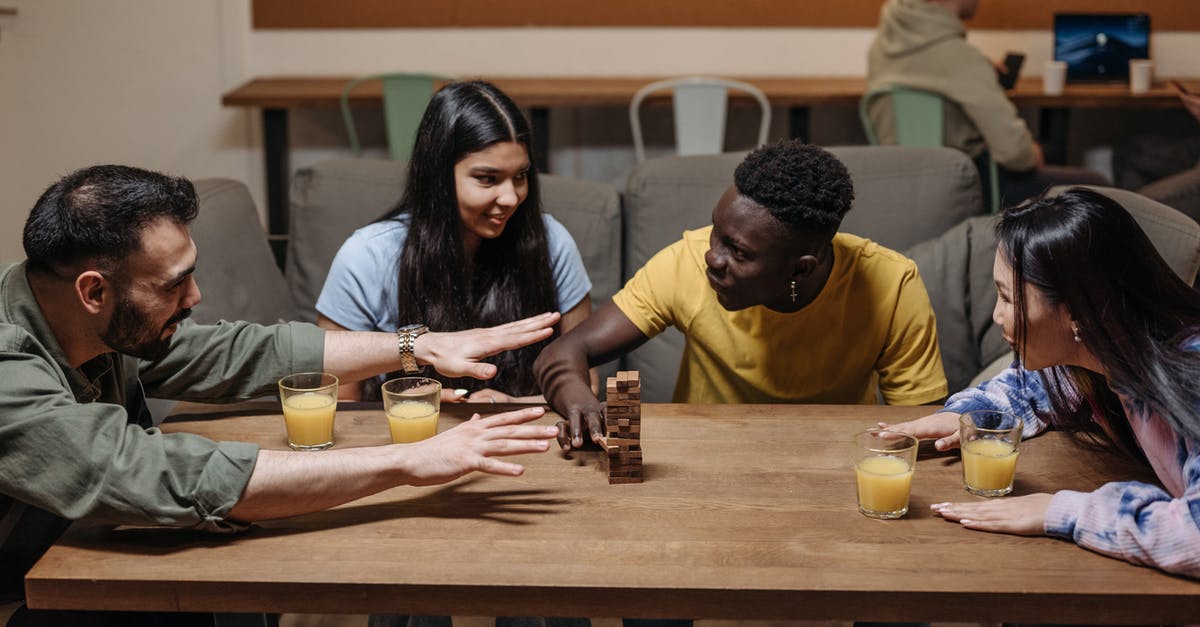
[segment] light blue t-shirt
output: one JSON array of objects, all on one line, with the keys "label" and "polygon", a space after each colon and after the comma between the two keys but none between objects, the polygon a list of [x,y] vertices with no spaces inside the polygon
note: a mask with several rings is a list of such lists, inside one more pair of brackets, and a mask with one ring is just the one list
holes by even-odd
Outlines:
[{"label": "light blue t-shirt", "polygon": [[[398,319],[397,265],[408,232],[407,216],[370,224],[355,231],[343,244],[333,261],[316,305],[317,311],[339,325],[354,331],[393,331],[401,325]],[[550,262],[559,312],[565,313],[580,303],[590,291],[591,285],[577,247],[567,230],[549,214],[543,214],[549,251]]]}]

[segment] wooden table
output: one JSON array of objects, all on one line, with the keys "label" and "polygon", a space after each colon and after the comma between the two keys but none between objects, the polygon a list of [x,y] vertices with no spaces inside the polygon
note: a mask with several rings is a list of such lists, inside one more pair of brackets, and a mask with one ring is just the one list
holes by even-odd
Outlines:
[{"label": "wooden table", "polygon": [[[1092,553],[1060,540],[974,532],[932,516],[929,503],[973,498],[962,491],[957,455],[925,457],[918,462],[910,514],[898,521],[876,521],[857,513],[851,460],[852,434],[881,420],[898,420],[923,414],[928,409],[857,406],[644,406],[645,484],[610,486],[596,466],[597,453],[531,455],[520,459],[528,469],[520,479],[475,475],[440,488],[399,488],[326,512],[266,523],[241,536],[218,537],[183,531],[75,526],[27,574],[28,604],[35,608],[429,614],[995,622],[1109,622],[1182,623],[1200,618],[1200,584]],[[1023,444],[1015,493],[1098,487],[1108,479],[1149,477],[1147,470],[1076,445],[1063,434],[1051,433]],[[251,440],[271,448],[284,447],[282,417],[270,406],[220,420],[188,415],[164,429],[193,431],[217,438]],[[338,448],[387,442],[387,429],[380,410],[341,408],[336,433]],[[456,422],[469,408],[458,406],[445,410],[442,428]]]},{"label": "wooden table", "polygon": [[[293,109],[327,109],[340,107],[340,93],[350,77],[260,77],[249,81],[222,96],[223,106],[259,108],[262,112],[269,233],[281,236],[288,232],[288,188],[290,173],[288,153],[288,112]],[[662,77],[487,77],[519,104],[530,109],[539,170],[547,172],[549,113],[550,107],[607,106],[627,107],[637,89]],[[1041,110],[1039,136],[1047,146],[1047,161],[1061,164],[1065,158],[1070,109],[1077,108],[1176,108],[1181,106],[1175,93],[1160,82],[1146,94],[1132,95],[1126,85],[1068,85],[1061,96],[1044,96],[1040,79],[1022,79],[1009,96],[1019,106],[1037,107]],[[761,77],[741,79],[760,88],[773,105],[788,107],[791,137],[809,138],[809,109],[815,105],[856,105],[866,86],[862,77]],[[382,96],[379,82],[362,85],[350,98],[352,105],[380,107]],[[732,93],[734,100],[745,99],[744,95]],[[1193,86],[1200,86],[1200,81],[1184,81]]]}]

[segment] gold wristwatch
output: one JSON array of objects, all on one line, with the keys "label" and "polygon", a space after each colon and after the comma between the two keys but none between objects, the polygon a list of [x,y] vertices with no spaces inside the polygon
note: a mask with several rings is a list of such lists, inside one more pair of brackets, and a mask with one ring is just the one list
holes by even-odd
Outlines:
[{"label": "gold wristwatch", "polygon": [[427,332],[428,328],[422,324],[408,324],[397,329],[399,359],[402,369],[407,373],[414,373],[418,372],[422,369],[418,364],[414,353],[415,347],[415,342],[417,337]]}]

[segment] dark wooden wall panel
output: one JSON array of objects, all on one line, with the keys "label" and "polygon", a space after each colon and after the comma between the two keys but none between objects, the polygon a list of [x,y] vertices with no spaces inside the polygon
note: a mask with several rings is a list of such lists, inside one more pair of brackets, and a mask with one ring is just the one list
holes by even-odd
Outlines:
[{"label": "dark wooden wall panel", "polygon": [[[539,26],[544,27],[869,27],[876,24],[881,0],[562,0],[554,3],[541,0],[299,0],[253,0],[253,26],[258,29],[499,27]],[[1048,29],[1054,12],[1149,12],[1155,30],[1200,31],[1200,0],[981,0],[979,14],[968,24],[972,28],[1015,29]]]}]

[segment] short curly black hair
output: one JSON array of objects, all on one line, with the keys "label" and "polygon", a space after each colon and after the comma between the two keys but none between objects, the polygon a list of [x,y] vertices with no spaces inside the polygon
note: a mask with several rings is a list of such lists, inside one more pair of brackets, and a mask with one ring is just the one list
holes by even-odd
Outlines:
[{"label": "short curly black hair", "polygon": [[845,165],[829,152],[819,147],[794,139],[760,147],[748,154],[735,170],[734,181],[739,193],[767,209],[775,218],[795,232],[833,235],[837,230],[846,212],[850,209],[854,196],[852,179]]}]

